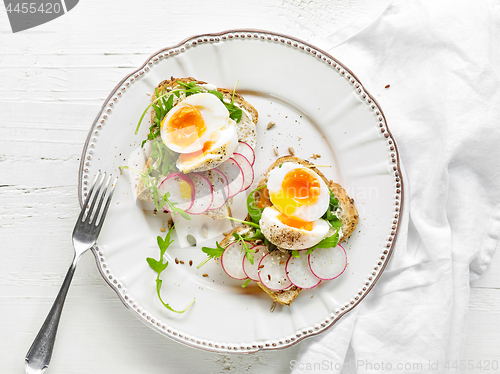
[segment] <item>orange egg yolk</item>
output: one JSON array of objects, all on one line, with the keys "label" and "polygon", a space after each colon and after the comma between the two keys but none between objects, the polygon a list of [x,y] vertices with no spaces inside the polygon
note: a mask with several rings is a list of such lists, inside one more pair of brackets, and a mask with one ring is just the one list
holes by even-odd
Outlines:
[{"label": "orange egg yolk", "polygon": [[280,191],[276,193],[271,194],[270,198],[273,204],[280,212],[277,218],[283,223],[288,226],[309,231],[313,230],[313,222],[306,222],[293,216],[298,207],[315,203],[318,199],[320,194],[320,184],[316,177],[308,169],[293,169],[287,173],[283,179]]},{"label": "orange egg yolk", "polygon": [[286,174],[282,182],[280,191],[271,194],[271,200],[274,206],[283,214],[292,217],[298,207],[315,203],[318,199],[320,194],[320,184],[316,177],[308,169],[293,169]]},{"label": "orange egg yolk", "polygon": [[302,221],[302,220],[292,217],[287,216],[281,213],[277,216],[277,217],[281,222],[288,226],[300,229],[303,229],[307,231],[312,231],[313,227],[313,222]]},{"label": "orange egg yolk", "polygon": [[167,136],[171,142],[177,146],[184,148],[188,147],[200,138],[206,130],[206,125],[199,110],[194,106],[187,104],[176,111],[172,116],[166,125]]},{"label": "orange egg yolk", "polygon": [[180,154],[179,159],[181,163],[191,162],[197,158],[205,154],[206,154],[207,150],[211,148],[215,142],[215,141],[211,140],[210,141],[206,141],[203,146],[202,150],[196,151],[196,152]]}]

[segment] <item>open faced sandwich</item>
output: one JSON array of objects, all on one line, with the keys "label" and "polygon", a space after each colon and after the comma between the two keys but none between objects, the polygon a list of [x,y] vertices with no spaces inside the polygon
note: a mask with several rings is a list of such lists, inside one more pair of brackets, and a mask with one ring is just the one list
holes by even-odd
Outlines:
[{"label": "open faced sandwich", "polygon": [[[226,273],[233,278],[253,280],[275,301],[281,304],[289,305],[298,295],[301,290],[316,287],[322,280],[331,280],[342,274],[347,265],[347,256],[345,251],[339,244],[348,238],[356,228],[359,218],[354,202],[340,185],[326,179],[320,171],[309,162],[293,156],[285,156],[276,160],[267,171],[256,189],[249,194],[247,201],[248,215],[246,221],[229,233],[225,237],[217,246],[221,256],[221,264]],[[215,257],[216,252],[204,247],[204,252]]]},{"label": "open faced sandwich", "polygon": [[178,214],[187,219],[192,215],[202,214],[218,219],[223,219],[230,214],[230,206],[233,197],[249,188],[253,181],[253,164],[255,159],[256,129],[258,114],[254,107],[233,91],[190,78],[173,78],[160,82],[151,98],[151,103],[145,111],[137,127],[137,131],[147,113],[151,111],[151,124],[147,138],[142,144],[129,158],[128,168],[135,178],[131,178],[132,188],[136,198],[140,201],[154,204],[154,209]]}]

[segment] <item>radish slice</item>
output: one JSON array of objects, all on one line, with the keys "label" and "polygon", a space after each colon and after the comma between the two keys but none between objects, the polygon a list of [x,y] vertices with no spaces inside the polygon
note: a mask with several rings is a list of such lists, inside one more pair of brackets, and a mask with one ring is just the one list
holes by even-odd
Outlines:
[{"label": "radish slice", "polygon": [[229,189],[229,198],[230,198],[241,192],[244,184],[244,176],[240,166],[234,159],[230,158],[228,160],[218,166],[218,169],[226,175],[228,181]]},{"label": "radish slice", "polygon": [[255,281],[259,281],[258,271],[261,259],[268,253],[266,245],[258,245],[250,248],[256,252],[253,256],[254,261],[253,266],[250,262],[245,256],[243,259],[243,269],[246,274],[251,280]]},{"label": "radish slice", "polygon": [[292,285],[286,274],[285,265],[290,255],[287,253],[283,253],[278,250],[272,252],[265,255],[260,262],[259,267],[259,279],[261,283],[269,289],[278,291],[286,289]]},{"label": "radish slice", "polygon": [[324,280],[330,280],[334,279],[343,273],[347,265],[347,256],[343,246],[337,245],[336,247],[315,249],[309,256],[309,266],[312,272],[315,276]]},{"label": "radish slice", "polygon": [[312,272],[309,266],[309,255],[304,254],[307,251],[299,251],[299,258],[291,256],[287,262],[286,267],[286,273],[291,282],[296,286],[300,288],[307,289],[316,287],[321,281],[321,279],[315,276]]},{"label": "radish slice", "polygon": [[235,152],[240,154],[244,156],[250,163],[253,166],[255,162],[255,153],[253,149],[248,143],[244,142],[239,142]]},{"label": "radish slice", "polygon": [[213,200],[209,210],[217,209],[223,206],[229,198],[229,187],[227,178],[224,173],[217,169],[210,169],[202,174],[211,182],[213,191]]},{"label": "radish slice", "polygon": [[251,163],[242,155],[238,153],[233,153],[232,159],[236,162],[237,162],[241,169],[243,173],[244,179],[244,183],[241,191],[245,191],[246,190],[252,185],[254,178],[254,172]]},{"label": "radish slice", "polygon": [[231,243],[228,247],[226,247],[221,257],[221,262],[223,269],[227,275],[235,279],[242,280],[248,278],[243,269],[243,259],[245,256],[245,252],[240,241]]},{"label": "radish slice", "polygon": [[206,177],[201,174],[197,173],[190,173],[188,176],[191,180],[194,186],[195,195],[194,204],[185,212],[191,214],[201,214],[207,211],[211,205],[213,201],[213,188],[211,183]]},{"label": "radish slice", "polygon": [[[170,192],[169,202],[176,203],[176,207],[187,211],[193,206],[195,198],[195,187],[191,179],[182,173],[172,173],[165,178],[160,184],[158,188],[159,192],[163,195],[168,192]],[[168,204],[165,204],[164,209],[165,211],[170,212]]]}]

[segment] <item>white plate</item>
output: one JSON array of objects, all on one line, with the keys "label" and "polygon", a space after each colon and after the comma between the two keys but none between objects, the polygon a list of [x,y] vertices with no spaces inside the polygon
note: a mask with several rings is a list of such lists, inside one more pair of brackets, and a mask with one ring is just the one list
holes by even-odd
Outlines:
[{"label": "white plate", "polygon": [[[298,39],[257,30],[233,30],[228,32],[192,37],[173,47],[162,50],[151,56],[141,68],[124,78],[107,98],[92,127],[83,152],[79,175],[80,202],[86,193],[87,183],[101,169],[117,174],[119,165],[125,165],[129,154],[147,135],[149,124],[144,122],[137,137],[134,133],[139,117],[150,102],[148,95],[160,81],[170,77],[193,77],[230,89],[239,81],[237,90],[259,110],[256,182],[275,158],[273,147],[278,147],[280,156],[288,154],[288,148],[293,146],[296,156],[333,167],[321,169],[326,176],[340,183],[355,200],[360,216],[358,228],[344,246],[348,255],[348,268],[337,280],[323,282],[313,290],[304,290],[290,306],[279,306],[271,313],[272,300],[255,286],[241,289],[242,282],[229,279],[222,271],[219,263],[211,261],[199,270],[195,267],[206,257],[198,247],[181,248],[177,239],[167,252],[170,265],[163,274],[162,298],[174,308],[182,309],[195,297],[195,302],[185,314],[178,315],[165,309],[156,297],[155,274],[148,266],[146,257],[158,258],[156,235],[164,235],[159,229],[169,219],[167,214],[154,215],[137,208],[126,175],[121,178],[94,253],[100,272],[130,311],[153,329],[175,340],[197,348],[218,352],[251,352],[288,347],[305,338],[325,331],[362,300],[378,280],[391,254],[398,227],[403,191],[397,148],[379,105],[366,91],[353,73],[330,55]],[[277,122],[271,130],[266,129],[269,121]],[[316,160],[309,158],[314,154],[322,155]],[[175,258],[184,261],[184,265],[175,263]]]}]

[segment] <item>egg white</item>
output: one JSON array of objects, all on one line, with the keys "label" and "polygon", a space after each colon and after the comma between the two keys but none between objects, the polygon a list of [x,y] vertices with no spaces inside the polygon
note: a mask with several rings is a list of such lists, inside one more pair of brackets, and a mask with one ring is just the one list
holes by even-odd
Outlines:
[{"label": "egg white", "polygon": [[[181,101],[171,109],[163,121],[161,128],[161,135],[162,139],[169,149],[178,153],[191,153],[201,150],[206,142],[210,140],[213,134],[220,130],[224,127],[228,125],[229,119],[229,112],[225,106],[218,97],[210,93],[198,93],[200,94],[190,95]],[[174,115],[182,108],[187,106],[192,106],[198,109],[205,124],[206,129],[203,135],[191,144],[184,147],[174,143],[170,138],[167,131],[168,124]]]},{"label": "egg white", "polygon": [[286,162],[281,165],[281,167],[276,168],[271,171],[268,176],[267,187],[271,196],[271,202],[273,202],[273,195],[282,192],[282,184],[284,179],[288,172],[295,169],[306,169],[318,180],[320,187],[320,193],[317,200],[314,203],[297,207],[294,213],[287,212],[281,212],[284,214],[304,221],[311,222],[316,220],[322,217],[328,208],[330,199],[329,189],[323,179],[311,170],[298,163],[290,162]]},{"label": "egg white", "polygon": [[231,157],[233,153],[238,145],[238,139],[237,130],[233,120],[231,120],[226,127],[221,129],[213,136],[215,140],[214,144],[204,152],[198,156],[188,161],[182,161],[180,157],[176,163],[177,168],[183,173],[198,172],[205,171],[216,167]]},{"label": "egg white", "polygon": [[285,224],[278,219],[279,211],[274,207],[266,207],[263,212],[259,224],[262,233],[270,242],[279,247],[284,249],[297,250],[310,248],[317,244],[327,236],[331,226],[323,219],[318,219],[313,222],[313,227],[311,231],[306,230],[289,226]]}]

